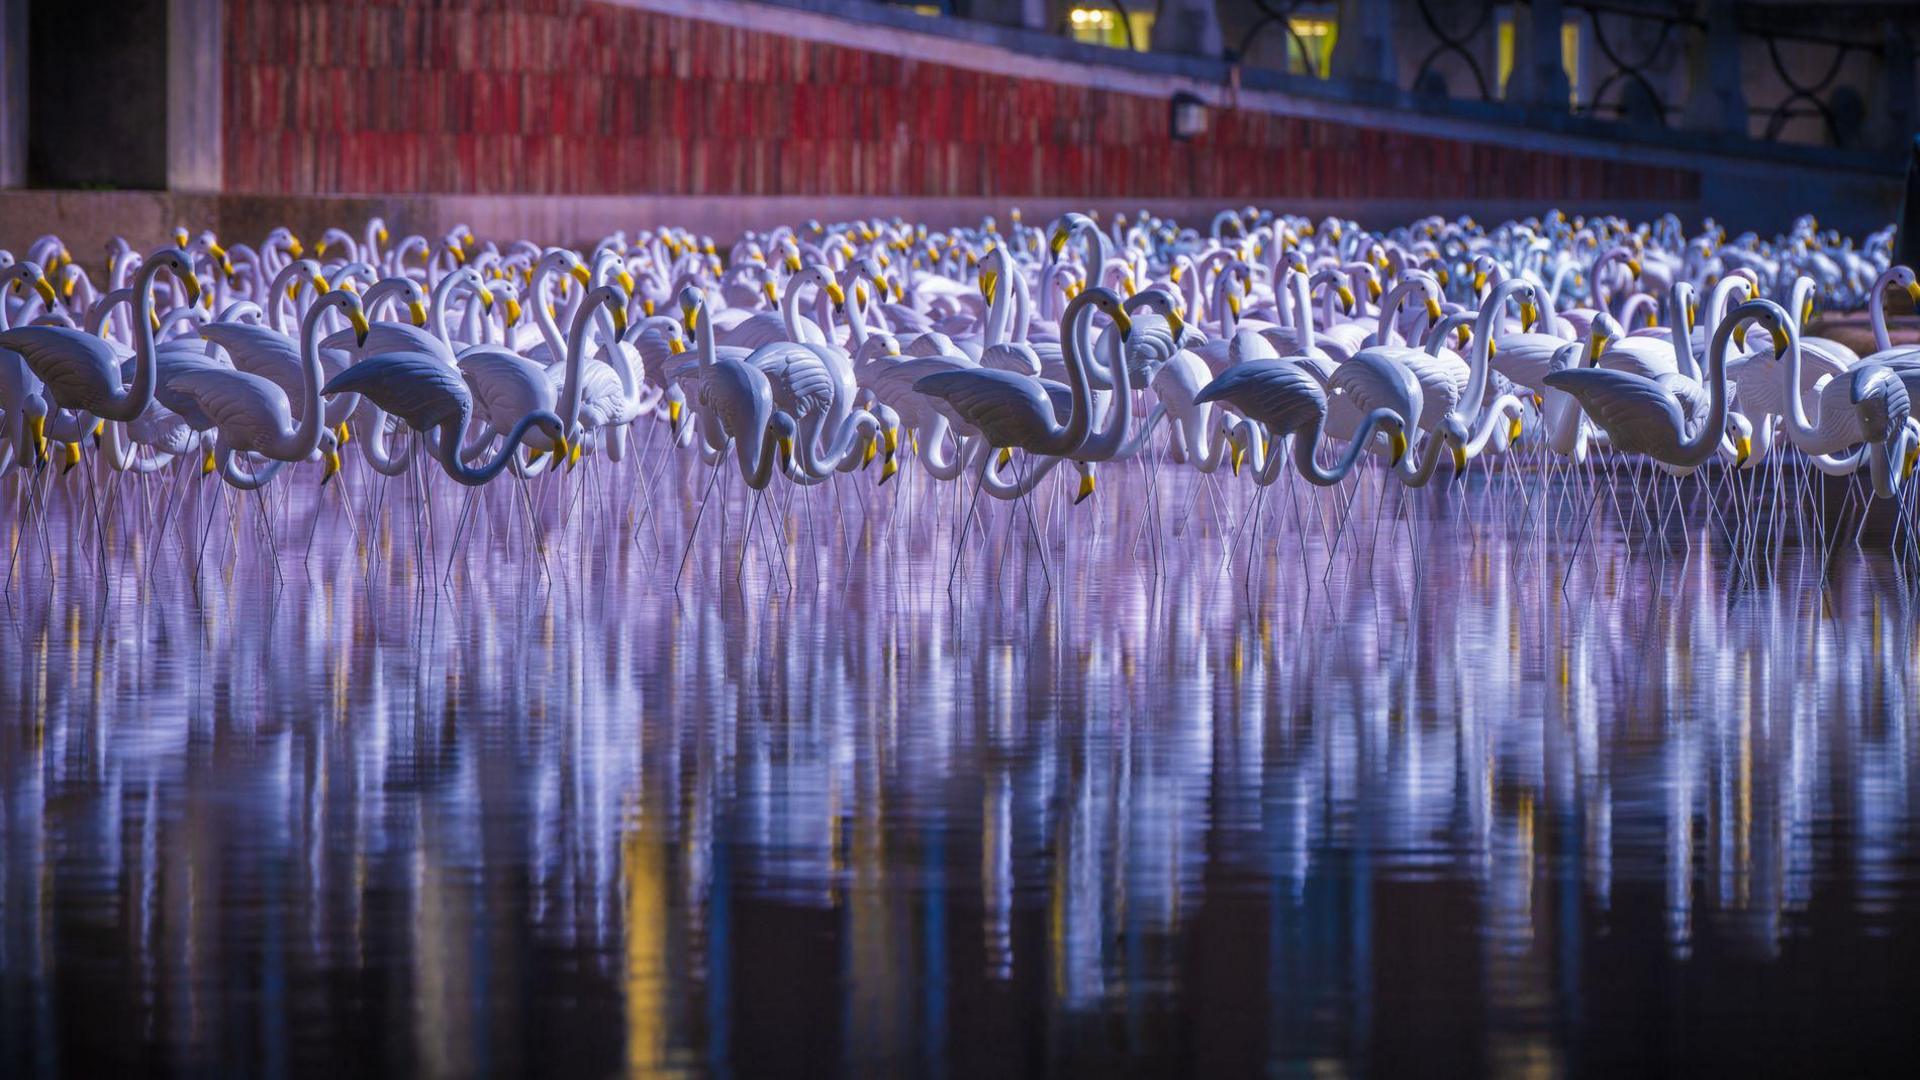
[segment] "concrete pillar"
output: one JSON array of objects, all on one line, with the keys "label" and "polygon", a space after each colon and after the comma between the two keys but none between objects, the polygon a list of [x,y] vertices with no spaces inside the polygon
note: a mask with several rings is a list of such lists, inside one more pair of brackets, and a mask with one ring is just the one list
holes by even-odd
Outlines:
[{"label": "concrete pillar", "polygon": [[202,193],[219,191],[222,185],[221,122],[222,79],[225,44],[222,33],[223,0],[167,0],[167,186],[173,191]]},{"label": "concrete pillar", "polygon": [[1897,153],[1910,144],[1912,136],[1920,125],[1920,101],[1916,101],[1915,64],[1915,48],[1898,24],[1890,21],[1883,29],[1883,53],[1877,74],[1877,91],[1867,100],[1882,103],[1883,108],[1868,107],[1869,137],[1876,147],[1884,147],[1891,153]]},{"label": "concrete pillar", "polygon": [[1223,41],[1215,0],[1163,0],[1158,18],[1152,28],[1152,50],[1216,58],[1222,55]]},{"label": "concrete pillar", "polygon": [[1715,130],[1744,135],[1748,132],[1747,106],[1742,85],[1740,39],[1738,28],[1738,6],[1735,0],[1702,0],[1702,10],[1706,24],[1705,32],[1695,37],[1689,58],[1689,98],[1684,116],[1686,127],[1697,130]]},{"label": "concrete pillar", "polygon": [[1507,99],[1538,110],[1564,112],[1569,108],[1571,88],[1563,60],[1562,33],[1564,10],[1561,0],[1534,0],[1529,6],[1515,6],[1515,60]]},{"label": "concrete pillar", "polygon": [[28,29],[28,0],[0,0],[0,189],[24,187],[27,181],[28,67],[27,35]]},{"label": "concrete pillar", "polygon": [[1393,0],[1341,0],[1338,17],[1340,30],[1333,57],[1333,75],[1337,78],[1397,85],[1400,80],[1394,49],[1395,10]]},{"label": "concrete pillar", "polygon": [[1896,243],[1896,263],[1911,266],[1920,261],[1920,135],[1909,139],[1905,189]]}]

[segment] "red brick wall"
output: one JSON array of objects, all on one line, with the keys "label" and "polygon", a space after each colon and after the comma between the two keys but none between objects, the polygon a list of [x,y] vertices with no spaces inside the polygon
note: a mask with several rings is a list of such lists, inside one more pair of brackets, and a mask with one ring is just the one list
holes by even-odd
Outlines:
[{"label": "red brick wall", "polygon": [[1211,133],[1189,145],[1169,141],[1165,100],[1020,79],[578,0],[228,0],[224,170],[227,191],[259,194],[419,193],[848,195],[1199,198],[1233,201],[1280,197],[1688,200],[1698,198],[1699,174],[1687,169],[1651,168],[1252,112],[1215,110]]}]

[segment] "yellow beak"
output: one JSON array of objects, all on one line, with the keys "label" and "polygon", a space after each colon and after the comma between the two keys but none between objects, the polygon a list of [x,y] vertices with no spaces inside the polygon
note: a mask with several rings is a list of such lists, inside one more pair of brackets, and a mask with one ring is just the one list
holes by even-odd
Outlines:
[{"label": "yellow beak", "polygon": [[1096,486],[1094,474],[1090,471],[1082,475],[1078,489],[1072,504],[1078,505],[1093,494]]},{"label": "yellow beak", "polygon": [[341,459],[337,451],[328,451],[325,455],[325,466],[320,486],[325,487],[341,469]]},{"label": "yellow beak", "polygon": [[408,302],[408,310],[411,323],[416,327],[426,327],[428,320],[428,312],[424,303],[418,300]]},{"label": "yellow beak", "polygon": [[1401,432],[1397,430],[1390,433],[1391,456],[1390,465],[1397,466],[1407,453],[1408,446],[1406,436]]}]

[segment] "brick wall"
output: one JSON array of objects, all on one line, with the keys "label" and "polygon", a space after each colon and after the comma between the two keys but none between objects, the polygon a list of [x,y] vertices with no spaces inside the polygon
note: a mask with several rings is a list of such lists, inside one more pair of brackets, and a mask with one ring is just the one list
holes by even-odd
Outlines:
[{"label": "brick wall", "polygon": [[838,196],[1218,198],[1221,202],[1292,197],[1347,199],[1691,200],[1699,198],[1700,174],[1245,111],[1215,110],[1209,135],[1185,145],[1167,138],[1166,100],[980,72],[582,0],[227,0],[224,184],[228,192],[277,195],[355,193]]}]

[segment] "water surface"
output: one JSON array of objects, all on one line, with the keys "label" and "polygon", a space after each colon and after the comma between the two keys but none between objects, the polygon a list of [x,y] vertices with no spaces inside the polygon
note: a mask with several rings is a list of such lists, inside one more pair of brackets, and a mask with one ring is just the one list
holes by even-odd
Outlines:
[{"label": "water surface", "polygon": [[0,1070],[13,1076],[118,1072],[983,1075],[1157,1073],[1826,1073],[1886,1070],[1920,1040],[1920,794],[1913,581],[1887,554],[1733,553],[1724,521],[1695,504],[1671,523],[1602,501],[1583,532],[1578,491],[1325,492],[1276,486],[1256,505],[1246,484],[1123,471],[1079,510],[1051,486],[1029,507],[989,506],[949,579],[966,490],[847,477],[824,491],[755,501],[728,480],[701,513],[706,473],[673,464],[653,474],[599,469],[478,496],[432,484],[433,521],[416,514],[418,480],[350,481],[316,496],[306,475],[260,499],[187,482],[57,480],[37,518],[6,481],[10,569],[0,676]]}]

